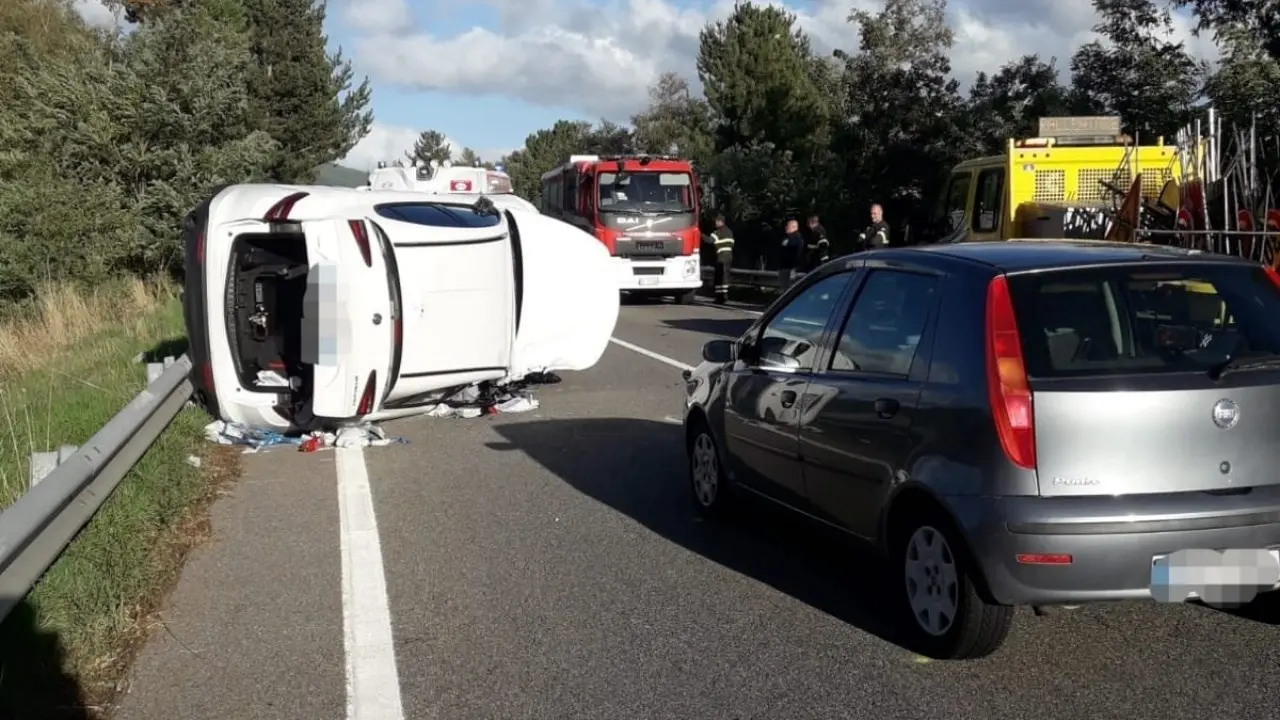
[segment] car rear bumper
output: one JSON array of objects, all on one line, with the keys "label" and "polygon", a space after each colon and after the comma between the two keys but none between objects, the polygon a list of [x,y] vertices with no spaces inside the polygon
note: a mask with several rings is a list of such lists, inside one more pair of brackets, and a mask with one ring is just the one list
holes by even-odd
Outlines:
[{"label": "car rear bumper", "polygon": [[[1049,605],[1152,598],[1151,583],[1153,558],[1188,549],[1262,549],[1280,547],[1280,485],[1228,496],[1199,493],[1182,493],[1141,497],[1088,497],[1066,498],[1013,497],[992,498],[954,497],[947,499],[967,533],[971,550],[981,568],[994,601],[1012,605]],[[1070,565],[1027,564],[1018,560],[1019,555],[1071,555]]]}]

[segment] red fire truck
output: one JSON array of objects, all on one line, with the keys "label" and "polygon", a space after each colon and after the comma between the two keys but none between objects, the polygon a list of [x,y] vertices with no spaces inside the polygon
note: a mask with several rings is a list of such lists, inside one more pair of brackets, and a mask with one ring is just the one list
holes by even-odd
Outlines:
[{"label": "red fire truck", "polygon": [[680,303],[691,302],[696,289],[701,285],[699,215],[697,185],[690,162],[669,156],[632,155],[618,156],[573,155],[563,164],[541,176],[542,212],[580,227],[603,243],[614,258],[620,289],[626,292],[673,296]]}]

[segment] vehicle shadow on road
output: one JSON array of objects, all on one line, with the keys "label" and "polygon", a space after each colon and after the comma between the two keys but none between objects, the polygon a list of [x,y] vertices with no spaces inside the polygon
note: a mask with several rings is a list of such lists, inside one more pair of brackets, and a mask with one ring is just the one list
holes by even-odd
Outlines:
[{"label": "vehicle shadow on road", "polygon": [[717,563],[759,581],[836,618],[901,646],[905,642],[887,597],[883,566],[861,547],[761,503],[745,503],[726,520],[701,521],[695,513],[687,479],[683,429],[680,425],[636,419],[593,418],[495,424],[494,429],[509,443],[492,443],[491,449],[521,451],[579,491],[638,522],[664,538]]},{"label": "vehicle shadow on road", "polygon": [[1242,607],[1223,609],[1213,608],[1207,605],[1202,606],[1209,610],[1225,613],[1234,617],[1267,625],[1280,626],[1280,591],[1262,594],[1252,602]]},{"label": "vehicle shadow on road", "polygon": [[24,720],[89,720],[85,696],[77,680],[63,671],[65,653],[59,636],[38,627],[36,611],[25,599],[15,607],[0,627],[0,718],[20,718]]},{"label": "vehicle shadow on road", "polygon": [[754,318],[692,318],[688,319],[668,319],[661,321],[667,326],[677,329],[729,338],[736,338],[742,335],[754,322]]}]

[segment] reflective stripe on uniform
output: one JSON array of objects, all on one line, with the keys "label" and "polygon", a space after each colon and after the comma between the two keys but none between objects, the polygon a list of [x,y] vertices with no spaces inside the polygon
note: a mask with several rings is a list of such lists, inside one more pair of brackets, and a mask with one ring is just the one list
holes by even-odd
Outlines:
[{"label": "reflective stripe on uniform", "polygon": [[732,252],[734,245],[734,237],[728,237],[722,238],[713,233],[712,238],[717,254],[725,252]]}]

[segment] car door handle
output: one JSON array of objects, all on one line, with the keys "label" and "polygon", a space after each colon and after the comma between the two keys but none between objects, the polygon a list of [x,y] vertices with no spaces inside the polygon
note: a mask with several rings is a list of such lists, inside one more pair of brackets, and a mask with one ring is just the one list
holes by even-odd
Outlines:
[{"label": "car door handle", "polygon": [[882,419],[889,419],[894,417],[898,412],[900,408],[900,404],[897,400],[890,398],[881,398],[874,401],[874,410],[878,417]]},{"label": "car door handle", "polygon": [[797,399],[797,395],[796,391],[786,390],[781,393],[781,404],[783,408],[789,408],[793,406]]}]

